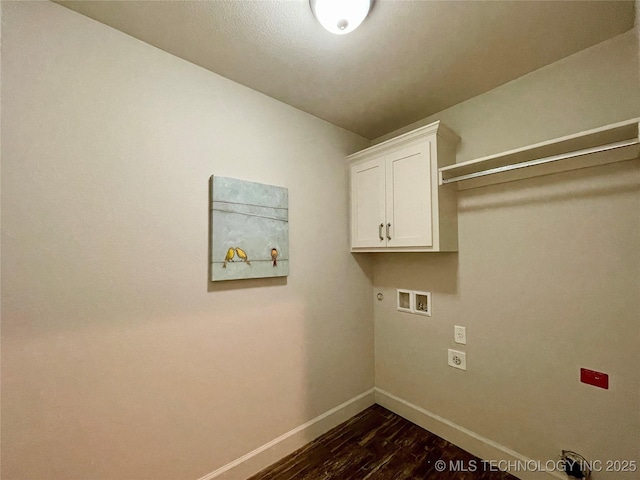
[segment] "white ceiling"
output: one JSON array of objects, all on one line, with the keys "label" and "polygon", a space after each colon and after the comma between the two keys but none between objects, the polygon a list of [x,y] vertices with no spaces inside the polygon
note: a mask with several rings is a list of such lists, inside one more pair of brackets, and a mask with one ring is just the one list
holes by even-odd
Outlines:
[{"label": "white ceiling", "polygon": [[632,28],[634,21],[634,1],[422,1],[376,0],[368,17],[356,31],[344,36],[329,34],[314,20],[307,0],[283,0],[129,1],[58,1],[66,6],[166,51],[370,139],[380,136],[484,92]]}]

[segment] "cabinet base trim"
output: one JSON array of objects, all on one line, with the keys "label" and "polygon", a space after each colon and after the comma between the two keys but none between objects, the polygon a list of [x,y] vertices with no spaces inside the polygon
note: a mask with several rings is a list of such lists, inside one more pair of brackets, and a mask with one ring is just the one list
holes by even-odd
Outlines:
[{"label": "cabinet base trim", "polygon": [[457,248],[453,249],[435,249],[432,247],[410,247],[380,248],[352,247],[350,251],[353,253],[359,253],[376,252],[380,253],[389,252],[412,252],[423,253],[427,252],[436,253],[450,253],[459,251]]}]

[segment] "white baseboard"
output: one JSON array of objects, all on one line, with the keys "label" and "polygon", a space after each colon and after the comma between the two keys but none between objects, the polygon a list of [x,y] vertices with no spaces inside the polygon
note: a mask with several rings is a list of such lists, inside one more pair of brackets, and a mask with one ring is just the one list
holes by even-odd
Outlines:
[{"label": "white baseboard", "polygon": [[[555,471],[532,471],[535,469],[525,466],[535,464],[535,461],[523,455],[465,428],[381,389],[375,387],[375,403],[376,403],[467,451],[483,460],[491,461],[491,466],[509,465],[519,465],[518,472],[511,468],[507,468],[511,474],[523,480],[546,480],[557,479],[566,480],[567,476],[563,473]],[[477,467],[482,468],[482,464]]]},{"label": "white baseboard", "polygon": [[237,459],[200,478],[199,480],[244,480],[272,464],[357,414],[375,403],[374,396],[373,388],[343,403],[265,444]]},{"label": "white baseboard", "polygon": [[[376,403],[435,434],[478,457],[485,460],[510,462],[514,464],[526,465],[534,461],[523,455],[452,422],[440,416],[376,387],[369,390],[341,404],[233,461],[202,477],[197,480],[244,480],[279,460],[367,408]],[[567,476],[559,472],[514,471],[509,469],[511,474],[523,480],[566,480]]]}]

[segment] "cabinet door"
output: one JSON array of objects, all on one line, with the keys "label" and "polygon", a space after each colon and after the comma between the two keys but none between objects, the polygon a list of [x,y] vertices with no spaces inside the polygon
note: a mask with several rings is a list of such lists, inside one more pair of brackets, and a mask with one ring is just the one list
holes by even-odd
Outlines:
[{"label": "cabinet door", "polygon": [[433,244],[432,232],[431,165],[431,141],[426,141],[416,145],[404,148],[388,155],[386,161],[386,220],[390,227],[390,238],[387,242],[388,247],[422,246],[427,247]]},{"label": "cabinet door", "polygon": [[[385,171],[384,156],[351,166],[351,247],[384,247],[386,243],[384,228],[379,227],[385,223]],[[380,233],[382,230],[382,238]]]}]

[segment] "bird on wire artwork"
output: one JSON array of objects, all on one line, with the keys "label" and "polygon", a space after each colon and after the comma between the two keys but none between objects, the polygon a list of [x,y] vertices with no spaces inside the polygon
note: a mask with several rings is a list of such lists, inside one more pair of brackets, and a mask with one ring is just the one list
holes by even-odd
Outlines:
[{"label": "bird on wire artwork", "polygon": [[289,222],[288,189],[283,187],[212,175],[210,179],[210,280],[214,282],[223,281],[285,277],[289,275]]},{"label": "bird on wire artwork", "polygon": [[237,256],[243,261],[247,263],[247,265],[251,265],[246,252],[240,248],[236,246],[235,251]]}]

